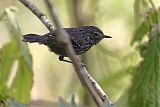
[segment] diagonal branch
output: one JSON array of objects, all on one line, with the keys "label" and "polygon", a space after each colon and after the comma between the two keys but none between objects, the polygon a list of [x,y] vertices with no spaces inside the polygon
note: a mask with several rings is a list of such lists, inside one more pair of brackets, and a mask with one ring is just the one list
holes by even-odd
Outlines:
[{"label": "diagonal branch", "polygon": [[[103,102],[106,101],[108,103],[109,107],[111,107],[111,103],[112,104],[110,100],[99,85],[91,76],[88,72],[84,65],[82,65],[81,61],[77,58],[75,53],[72,47],[72,45],[69,38],[67,37],[69,36],[66,32],[65,30],[61,29],[62,27],[58,18],[56,14],[56,13],[55,9],[50,0],[45,0],[47,4],[50,9],[51,13],[53,17],[54,22],[58,32],[58,38],[59,40],[62,44],[66,50],[66,51],[68,55],[72,61],[75,68],[75,70],[82,84],[86,86],[86,87],[89,91],[95,101],[97,105],[98,106],[100,107],[102,102],[98,101],[97,98],[100,98]],[[18,0],[22,3],[37,16],[50,31],[53,31],[55,29],[52,24],[46,16],[29,0]]]},{"label": "diagonal branch", "polygon": [[18,0],[22,3],[31,11],[37,16],[48,29],[49,30],[51,31],[55,29],[53,26],[53,25],[44,13],[43,13],[29,0]]}]

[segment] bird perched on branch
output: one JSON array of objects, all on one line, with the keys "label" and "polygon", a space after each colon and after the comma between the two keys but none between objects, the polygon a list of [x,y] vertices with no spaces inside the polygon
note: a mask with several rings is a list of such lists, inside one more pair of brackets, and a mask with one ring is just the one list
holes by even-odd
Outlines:
[{"label": "bird perched on branch", "polygon": [[[104,35],[102,31],[97,27],[93,26],[81,26],[83,27],[73,28],[63,28],[69,35],[69,39],[70,39],[74,49],[77,55],[83,54],[83,53],[87,52],[90,48],[98,43],[104,38],[113,38],[110,36]],[[24,42],[28,42],[32,43],[37,42],[40,44],[43,44],[48,46],[52,52],[54,52],[59,55],[59,60],[61,61],[70,62],[72,61],[65,60],[64,57],[68,57],[68,56],[64,48],[59,42],[57,39],[57,31],[56,28],[53,32],[49,32],[49,33],[43,35],[31,34],[27,34],[23,36],[23,40]]]}]

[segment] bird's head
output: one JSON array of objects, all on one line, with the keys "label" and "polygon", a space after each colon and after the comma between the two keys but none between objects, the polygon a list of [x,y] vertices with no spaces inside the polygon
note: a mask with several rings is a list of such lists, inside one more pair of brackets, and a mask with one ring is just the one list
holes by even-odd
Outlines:
[{"label": "bird's head", "polygon": [[82,33],[86,36],[88,36],[91,41],[93,41],[94,44],[96,44],[102,40],[102,39],[107,38],[113,38],[111,36],[105,35],[104,34],[102,31],[102,29],[101,31],[98,27],[92,26],[84,26],[80,28],[83,30],[80,30],[84,32]]}]

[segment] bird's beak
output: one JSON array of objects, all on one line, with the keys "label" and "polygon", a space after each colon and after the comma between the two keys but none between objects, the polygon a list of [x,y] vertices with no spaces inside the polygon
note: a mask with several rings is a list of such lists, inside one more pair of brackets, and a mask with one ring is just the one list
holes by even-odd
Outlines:
[{"label": "bird's beak", "polygon": [[105,35],[104,34],[103,38],[113,38],[111,36]]}]

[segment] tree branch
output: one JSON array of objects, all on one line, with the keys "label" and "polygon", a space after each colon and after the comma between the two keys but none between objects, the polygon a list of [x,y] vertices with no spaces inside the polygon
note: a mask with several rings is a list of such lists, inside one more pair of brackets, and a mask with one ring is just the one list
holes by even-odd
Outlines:
[{"label": "tree branch", "polygon": [[44,13],[43,13],[29,0],[18,0],[23,4],[31,11],[37,16],[48,29],[49,30],[51,31],[55,29],[53,26],[53,25]]},{"label": "tree branch", "polygon": [[[53,17],[54,22],[58,32],[58,36],[57,36],[59,40],[62,44],[66,50],[66,51],[68,55],[72,61],[75,68],[75,70],[82,84],[86,86],[87,90],[88,89],[92,96],[95,101],[98,96],[102,101],[107,101],[109,106],[110,107],[112,103],[111,102],[100,86],[98,84],[91,76],[88,72],[84,65],[82,65],[81,61],[77,58],[75,53],[72,47],[72,45],[69,38],[68,39],[69,35],[68,35],[65,30],[61,29],[62,27],[59,20],[57,15],[55,9],[50,0],[45,0],[50,10]],[[50,31],[53,31],[55,29],[52,24],[49,20],[35,5],[30,2],[32,1],[26,0],[18,0],[22,3],[37,16]],[[101,102],[97,101],[97,105],[100,106],[101,104]]]}]

